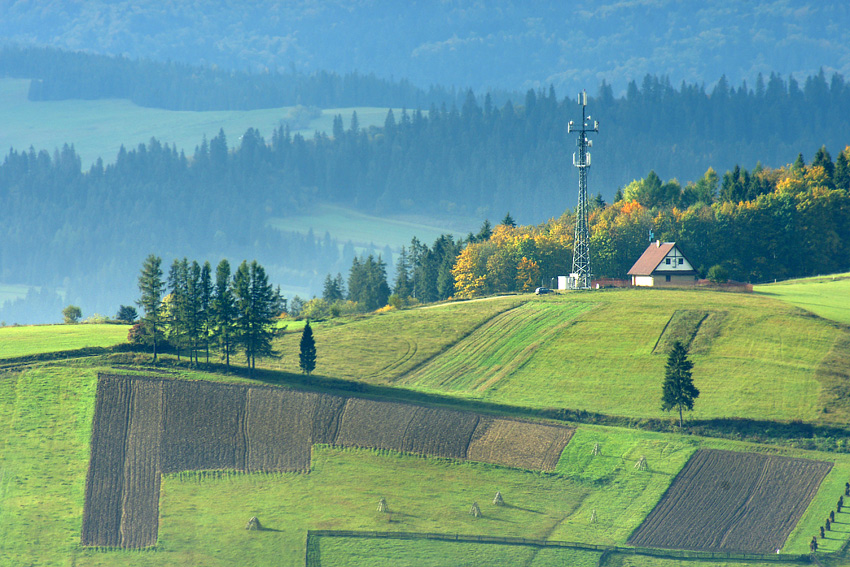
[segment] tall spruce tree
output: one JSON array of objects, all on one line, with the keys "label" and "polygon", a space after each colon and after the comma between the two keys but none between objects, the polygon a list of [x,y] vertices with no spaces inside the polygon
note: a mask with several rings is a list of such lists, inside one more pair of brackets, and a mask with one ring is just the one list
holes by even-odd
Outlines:
[{"label": "tall spruce tree", "polygon": [[315,368],[316,362],[316,348],[312,330],[308,320],[303,330],[300,342],[300,352],[299,357],[300,367],[303,373],[310,375]]},{"label": "tall spruce tree", "polygon": [[329,273],[326,277],[324,282],[322,298],[329,303],[344,299],[344,293],[341,274],[337,274],[337,278],[332,278]]},{"label": "tall spruce tree", "polygon": [[162,279],[161,258],[151,254],[144,261],[138,281],[138,285],[140,292],[140,299],[136,302],[145,312],[142,322],[147,334],[152,338],[153,350],[153,361],[157,360],[157,341],[162,325],[162,302],[165,285]]},{"label": "tall spruce tree", "polygon": [[180,360],[182,347],[189,343],[188,318],[188,259],[182,261],[175,259],[170,268],[168,278],[169,295],[167,299],[166,319],[168,340],[176,350],[178,360]]},{"label": "tall spruce tree", "polygon": [[187,268],[187,283],[186,288],[187,292],[185,313],[186,321],[187,340],[189,348],[189,354],[190,360],[194,359],[197,364],[198,360],[198,349],[201,338],[202,329],[201,296],[201,268],[197,261],[193,261]]},{"label": "tall spruce tree", "polygon": [[846,150],[841,152],[836,160],[834,183],[837,189],[840,189],[846,191],[850,191],[850,163],[848,163],[848,155],[850,151]]},{"label": "tall spruce tree", "polygon": [[209,342],[213,321],[211,308],[213,291],[211,275],[211,266],[208,261],[203,264],[201,271],[199,304],[200,308],[200,315],[201,335],[204,346],[206,363],[209,363],[209,357],[210,351],[209,346]]},{"label": "tall spruce tree", "polygon": [[268,282],[264,268],[255,261],[249,265],[243,260],[233,277],[233,291],[236,309],[236,338],[238,343],[244,350],[252,378],[258,357],[273,355],[272,341],[274,334],[274,319],[279,314],[282,302],[280,296]]},{"label": "tall spruce tree", "polygon": [[226,365],[229,366],[231,349],[233,343],[234,325],[236,314],[235,305],[231,283],[231,269],[228,261],[224,258],[217,266],[211,306],[212,330],[213,337],[217,342],[225,357]]},{"label": "tall spruce tree", "polygon": [[410,261],[405,247],[402,246],[399,257],[396,263],[395,272],[395,280],[392,289],[392,293],[401,299],[405,299],[411,296],[412,290],[412,285],[410,277]]},{"label": "tall spruce tree", "polygon": [[680,341],[676,341],[670,351],[665,369],[665,376],[662,395],[662,411],[678,410],[680,418],[680,427],[683,427],[683,410],[693,410],[694,401],[700,394],[699,390],[694,386],[691,371],[694,365],[688,358],[688,350]]}]

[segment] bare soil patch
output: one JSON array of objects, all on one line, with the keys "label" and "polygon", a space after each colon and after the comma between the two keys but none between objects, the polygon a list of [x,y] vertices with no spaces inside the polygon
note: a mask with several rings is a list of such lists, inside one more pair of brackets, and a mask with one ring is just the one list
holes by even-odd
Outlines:
[{"label": "bare soil patch", "polygon": [[664,497],[632,535],[627,543],[637,546],[712,551],[771,553],[782,546],[790,533],[805,511],[823,479],[833,466],[828,462],[716,450],[701,450],[696,452],[676,478]]},{"label": "bare soil patch", "polygon": [[316,443],[332,443],[335,437],[339,419],[346,398],[322,394],[290,391],[279,389],[261,389],[251,388],[248,392],[248,404],[246,429],[247,447],[247,471],[298,471],[305,472],[309,469],[311,446]]},{"label": "bare soil patch", "polygon": [[531,469],[545,470],[549,471],[554,469],[574,431],[563,427],[522,421],[483,417],[479,422],[469,446],[467,459]]}]

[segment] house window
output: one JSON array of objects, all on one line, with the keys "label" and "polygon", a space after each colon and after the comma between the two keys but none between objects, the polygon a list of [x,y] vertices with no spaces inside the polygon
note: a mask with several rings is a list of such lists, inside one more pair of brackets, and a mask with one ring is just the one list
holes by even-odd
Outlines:
[{"label": "house window", "polygon": [[678,260],[678,264],[681,265],[683,264],[683,258],[679,258]]},{"label": "house window", "polygon": [[671,264],[671,260],[670,258],[666,258],[666,264],[669,265]]},{"label": "house window", "polygon": [[670,275],[666,275],[665,277],[665,281],[668,282],[672,281],[671,280],[671,276]]}]

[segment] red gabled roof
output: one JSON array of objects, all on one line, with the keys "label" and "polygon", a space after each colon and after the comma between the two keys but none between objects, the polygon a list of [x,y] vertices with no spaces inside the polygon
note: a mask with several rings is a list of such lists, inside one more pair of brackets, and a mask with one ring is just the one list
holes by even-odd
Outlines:
[{"label": "red gabled roof", "polygon": [[634,276],[646,276],[651,275],[666,256],[675,246],[675,242],[660,243],[657,241],[650,244],[649,246],[629,271],[627,275]]}]

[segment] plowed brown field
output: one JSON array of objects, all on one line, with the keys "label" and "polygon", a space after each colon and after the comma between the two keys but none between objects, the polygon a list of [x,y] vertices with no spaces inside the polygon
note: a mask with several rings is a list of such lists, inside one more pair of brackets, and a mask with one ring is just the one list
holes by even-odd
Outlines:
[{"label": "plowed brown field", "polygon": [[627,542],[636,546],[694,550],[769,553],[783,546],[786,539],[804,512],[832,465],[828,462],[716,450],[701,450],[696,452],[676,478],[663,498]]},{"label": "plowed brown field", "polygon": [[468,445],[479,418],[477,414],[394,403],[351,398],[347,402],[341,420],[337,444],[347,446],[372,447],[461,459],[466,458]]},{"label": "plowed brown field", "polygon": [[573,430],[556,426],[493,418],[482,418],[475,431],[467,453],[467,459],[501,464],[523,468],[546,470],[554,470],[562,452],[572,436]]},{"label": "plowed brown field", "polygon": [[311,447],[316,443],[388,449],[451,458],[477,460],[518,467],[552,470],[573,431],[567,428],[502,419],[484,418],[475,413],[298,391],[263,386],[255,387],[206,382],[103,375],[99,377],[81,540],[84,545],[139,548],[156,544],[161,473],[190,470],[221,469],[252,471],[308,471]]}]

